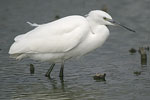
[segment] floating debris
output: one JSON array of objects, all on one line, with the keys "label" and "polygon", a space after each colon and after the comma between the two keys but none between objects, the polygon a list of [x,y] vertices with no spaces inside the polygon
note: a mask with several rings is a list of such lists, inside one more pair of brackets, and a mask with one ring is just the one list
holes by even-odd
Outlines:
[{"label": "floating debris", "polygon": [[106,74],[107,73],[102,74],[96,73],[97,74],[93,76],[93,79],[96,80],[107,81],[105,80]]},{"label": "floating debris", "polygon": [[128,51],[132,54],[135,53],[138,51],[136,49],[132,48]]},{"label": "floating debris", "polygon": [[141,71],[135,71],[134,74],[138,76],[139,75],[141,75]]},{"label": "floating debris", "polygon": [[147,55],[145,49],[146,48],[141,47],[139,48],[139,52],[141,55],[141,65],[147,65]]},{"label": "floating debris", "polygon": [[60,17],[61,16],[57,15],[55,17],[56,21],[58,19],[60,19]]},{"label": "floating debris", "polygon": [[34,74],[35,68],[34,70],[34,65],[32,64],[30,64],[30,74]]}]

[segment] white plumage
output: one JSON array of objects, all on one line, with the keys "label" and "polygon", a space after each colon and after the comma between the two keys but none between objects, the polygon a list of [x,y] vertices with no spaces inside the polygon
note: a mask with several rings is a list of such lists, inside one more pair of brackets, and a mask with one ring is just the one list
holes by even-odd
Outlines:
[{"label": "white plumage", "polygon": [[35,60],[46,61],[53,63],[61,62],[62,63],[66,60],[73,57],[78,57],[83,55],[101,46],[107,38],[109,35],[109,31],[107,27],[104,25],[113,25],[115,24],[111,23],[112,19],[111,16],[104,12],[99,10],[95,10],[93,11],[92,11],[85,17],[77,15],[70,16],[48,23],[40,25],[34,24],[36,28],[26,33],[15,37],[15,41],[10,48],[9,53],[13,58],[19,59],[19,60],[23,58],[28,57]]}]

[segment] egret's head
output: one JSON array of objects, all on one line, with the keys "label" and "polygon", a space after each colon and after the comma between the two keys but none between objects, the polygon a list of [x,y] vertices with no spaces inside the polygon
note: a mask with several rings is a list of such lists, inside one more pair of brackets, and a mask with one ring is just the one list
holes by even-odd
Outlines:
[{"label": "egret's head", "polygon": [[96,23],[100,25],[115,25],[120,26],[124,28],[125,28],[130,31],[135,32],[135,31],[119,23],[118,23],[112,19],[112,17],[107,13],[103,11],[99,10],[94,10],[90,12],[89,13],[87,17],[89,18]]},{"label": "egret's head", "polygon": [[87,15],[92,19],[92,20],[101,25],[115,25],[111,22],[109,21],[113,21],[112,17],[107,13],[103,11],[99,10],[94,10],[92,11]]}]

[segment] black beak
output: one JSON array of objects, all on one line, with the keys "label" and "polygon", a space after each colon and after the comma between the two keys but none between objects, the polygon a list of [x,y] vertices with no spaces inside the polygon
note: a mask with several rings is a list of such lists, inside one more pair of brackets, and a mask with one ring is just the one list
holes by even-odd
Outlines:
[{"label": "black beak", "polygon": [[135,32],[136,32],[136,31],[129,28],[113,20],[108,20],[110,19],[106,20],[115,25],[116,25],[120,26],[130,31]]}]

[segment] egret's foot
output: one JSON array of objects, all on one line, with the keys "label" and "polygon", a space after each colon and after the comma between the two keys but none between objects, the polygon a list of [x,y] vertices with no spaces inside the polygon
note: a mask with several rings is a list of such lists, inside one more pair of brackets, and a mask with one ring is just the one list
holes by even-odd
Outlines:
[{"label": "egret's foot", "polygon": [[46,72],[45,76],[46,77],[50,78],[50,74],[47,70],[47,74]]},{"label": "egret's foot", "polygon": [[49,77],[50,79],[50,75],[46,73],[45,76],[45,77]]},{"label": "egret's foot", "polygon": [[62,63],[61,66],[59,76],[61,78],[63,78],[64,74],[63,75],[64,67],[64,63]]},{"label": "egret's foot", "polygon": [[61,81],[63,82],[64,77],[63,72],[63,70],[61,73],[61,70],[59,76]]},{"label": "egret's foot", "polygon": [[45,75],[45,77],[49,77],[50,79],[50,75],[55,65],[55,63],[53,63],[48,70]]},{"label": "egret's foot", "polygon": [[63,73],[63,68],[60,69],[59,77],[62,78],[64,76]]},{"label": "egret's foot", "polygon": [[64,82],[64,77],[60,77],[60,81],[63,82]]}]

